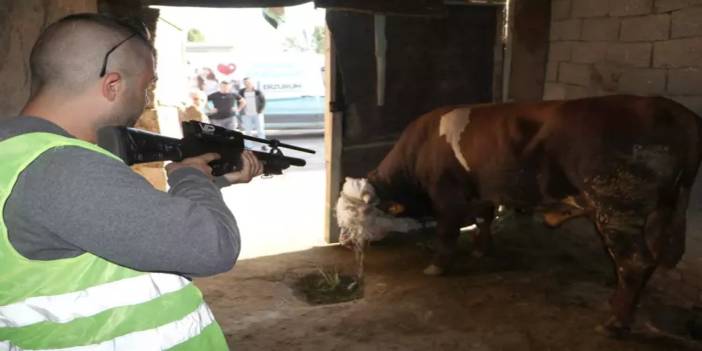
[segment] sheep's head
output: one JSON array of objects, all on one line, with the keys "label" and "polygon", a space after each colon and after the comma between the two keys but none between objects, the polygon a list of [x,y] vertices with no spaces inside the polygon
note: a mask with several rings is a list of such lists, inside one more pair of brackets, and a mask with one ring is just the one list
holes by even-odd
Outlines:
[{"label": "sheep's head", "polygon": [[338,223],[341,229],[340,241],[343,245],[348,246],[353,244],[358,245],[368,241],[380,240],[390,232],[406,232],[421,228],[421,224],[414,219],[398,217],[405,209],[401,204],[388,201],[383,201],[377,196],[375,188],[366,179],[346,178],[342,191],[336,206],[336,214]]}]

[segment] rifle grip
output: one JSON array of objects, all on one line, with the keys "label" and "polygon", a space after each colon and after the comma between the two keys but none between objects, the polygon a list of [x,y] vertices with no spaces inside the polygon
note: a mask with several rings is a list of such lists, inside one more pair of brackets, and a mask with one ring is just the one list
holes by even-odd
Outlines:
[{"label": "rifle grip", "polygon": [[212,169],[212,175],[216,177],[216,176],[220,176],[228,173],[235,172],[241,169],[242,163],[240,154],[236,159],[227,158],[223,158],[210,162],[209,164]]}]

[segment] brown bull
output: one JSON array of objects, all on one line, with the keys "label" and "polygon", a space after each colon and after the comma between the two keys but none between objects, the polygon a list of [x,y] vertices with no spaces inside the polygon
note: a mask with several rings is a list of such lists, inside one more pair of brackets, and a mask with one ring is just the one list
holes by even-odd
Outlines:
[{"label": "brown bull", "polygon": [[460,228],[477,222],[479,229],[476,239],[477,250],[488,251],[492,244],[489,228],[496,204],[544,211],[546,224],[557,225],[568,218],[587,216],[594,223],[615,266],[619,283],[610,301],[613,315],[605,325],[607,332],[618,334],[628,331],[642,289],[658,265],[673,267],[684,253],[686,213],[690,193],[700,161],[701,122],[698,116],[676,102],[667,99],[630,96],[607,96],[567,101],[443,107],[423,115],[408,126],[392,150],[366,180],[348,179],[337,205],[337,213],[342,231],[342,241],[376,239],[384,232],[410,230],[419,227],[408,218],[431,214],[437,221],[438,246],[432,264],[424,273],[440,274],[448,267],[453,257]]}]

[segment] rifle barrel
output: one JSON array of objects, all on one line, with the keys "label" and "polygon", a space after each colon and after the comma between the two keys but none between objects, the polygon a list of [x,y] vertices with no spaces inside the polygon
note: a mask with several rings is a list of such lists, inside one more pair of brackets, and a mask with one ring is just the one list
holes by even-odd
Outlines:
[{"label": "rifle barrel", "polygon": [[284,160],[290,165],[295,166],[302,167],[306,165],[306,161],[298,158],[281,155],[269,154],[271,153],[257,151],[253,151],[254,155],[260,160],[276,159],[277,158]]},{"label": "rifle barrel", "polygon": [[244,139],[262,143],[266,144],[270,146],[274,146],[281,147],[289,149],[308,153],[315,154],[317,151],[305,148],[280,142],[276,139],[266,139],[254,137],[246,135],[241,135]]}]

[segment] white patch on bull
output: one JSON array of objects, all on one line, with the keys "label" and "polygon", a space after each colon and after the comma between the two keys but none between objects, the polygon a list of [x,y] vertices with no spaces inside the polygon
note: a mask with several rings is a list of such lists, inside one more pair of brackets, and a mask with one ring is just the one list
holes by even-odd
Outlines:
[{"label": "white patch on bull", "polygon": [[384,212],[377,208],[380,201],[377,197],[373,186],[365,179],[347,178],[336,206],[336,213],[337,221],[341,229],[340,242],[345,245],[351,243],[361,243],[367,241],[376,241],[382,239],[390,232],[407,232],[421,228],[421,224],[416,220],[409,218],[398,218]]},{"label": "white patch on bull", "polygon": [[456,158],[463,167],[468,171],[471,171],[468,163],[463,154],[460,146],[461,136],[470,121],[471,108],[459,108],[451,111],[442,116],[440,121],[439,134],[441,136],[445,136],[447,141],[451,146]]}]

